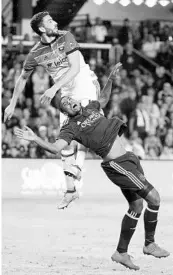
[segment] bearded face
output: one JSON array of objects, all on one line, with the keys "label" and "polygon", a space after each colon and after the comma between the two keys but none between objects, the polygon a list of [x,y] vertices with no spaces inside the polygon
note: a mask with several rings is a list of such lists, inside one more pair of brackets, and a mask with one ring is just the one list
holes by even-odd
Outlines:
[{"label": "bearded face", "polygon": [[53,28],[55,29],[51,29],[47,28],[45,34],[49,37],[59,36],[58,35],[58,27]]},{"label": "bearded face", "polygon": [[50,15],[47,15],[43,18],[42,25],[40,28],[41,31],[49,37],[59,36],[58,35],[58,26],[57,22],[54,21]]}]

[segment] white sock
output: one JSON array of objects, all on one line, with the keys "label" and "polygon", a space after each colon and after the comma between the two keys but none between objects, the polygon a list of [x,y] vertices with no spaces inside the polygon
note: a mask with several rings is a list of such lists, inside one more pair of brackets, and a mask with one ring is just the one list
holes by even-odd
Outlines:
[{"label": "white sock", "polygon": [[76,156],[76,165],[77,165],[82,169],[84,162],[87,151],[79,150],[78,149]]}]

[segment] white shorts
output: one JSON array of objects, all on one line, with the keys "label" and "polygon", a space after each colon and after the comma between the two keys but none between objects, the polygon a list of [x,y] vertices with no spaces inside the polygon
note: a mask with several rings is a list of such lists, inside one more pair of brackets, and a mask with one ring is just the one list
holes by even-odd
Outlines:
[{"label": "white shorts", "polygon": [[[69,96],[75,99],[80,101],[83,107],[85,107],[89,102],[89,100],[98,100],[100,93],[100,85],[95,74],[93,72],[84,70],[78,74],[73,83],[73,85],[67,89],[67,87],[62,89],[61,90],[61,97],[65,96]],[[60,128],[61,128],[65,120],[67,120],[67,116],[62,113],[60,113]]]}]

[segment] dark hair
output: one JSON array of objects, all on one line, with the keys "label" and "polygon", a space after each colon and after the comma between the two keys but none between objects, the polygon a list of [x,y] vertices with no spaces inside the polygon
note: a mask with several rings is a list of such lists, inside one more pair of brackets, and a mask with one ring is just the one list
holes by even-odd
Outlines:
[{"label": "dark hair", "polygon": [[64,96],[60,98],[58,105],[58,107],[61,113],[65,113],[63,107],[63,105],[61,103],[62,99],[67,96]]},{"label": "dark hair", "polygon": [[44,11],[42,12],[40,12],[34,15],[31,20],[30,23],[30,25],[34,32],[38,34],[39,35],[43,34],[42,33],[39,29],[40,26],[44,17],[50,14],[48,13],[50,12]]}]

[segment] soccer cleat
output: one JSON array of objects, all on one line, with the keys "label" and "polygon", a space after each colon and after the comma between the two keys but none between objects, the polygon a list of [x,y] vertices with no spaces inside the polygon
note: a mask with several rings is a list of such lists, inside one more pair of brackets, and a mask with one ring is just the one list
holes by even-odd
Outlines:
[{"label": "soccer cleat", "polygon": [[73,201],[77,199],[79,199],[79,195],[77,191],[75,190],[73,191],[66,191],[62,200],[58,206],[58,207],[56,208],[61,209],[67,208],[69,204]]},{"label": "soccer cleat", "polygon": [[115,251],[111,258],[113,262],[114,260],[117,263],[119,263],[123,265],[127,268],[135,270],[139,270],[140,268],[138,266],[134,265],[132,261],[131,260],[130,256],[126,253],[120,253],[117,251]]},{"label": "soccer cleat", "polygon": [[157,245],[157,244],[153,242],[154,243],[150,243],[149,245],[143,247],[143,253],[147,255],[151,255],[157,258],[167,257],[171,254],[170,253]]}]

